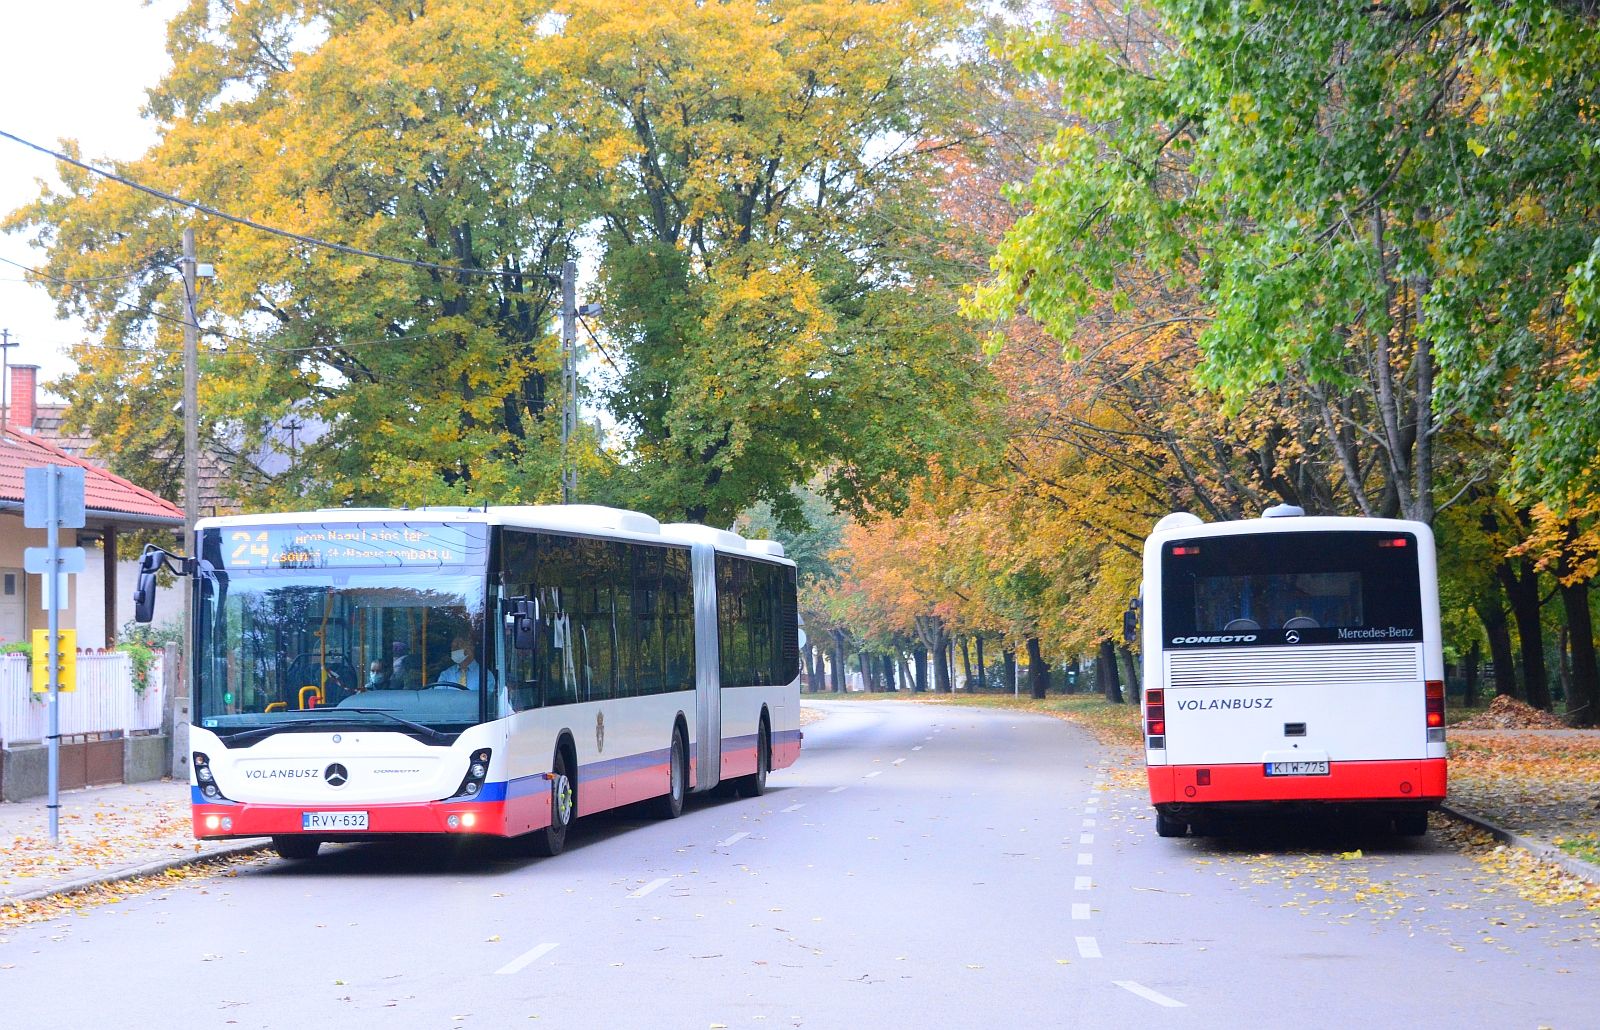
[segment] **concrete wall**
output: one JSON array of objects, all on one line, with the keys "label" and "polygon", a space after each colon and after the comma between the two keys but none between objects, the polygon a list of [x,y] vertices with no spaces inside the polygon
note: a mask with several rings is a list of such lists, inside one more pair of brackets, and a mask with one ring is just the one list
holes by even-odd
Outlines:
[{"label": "concrete wall", "polygon": [[[48,796],[48,748],[42,744],[28,744],[0,749],[0,801],[15,802]],[[131,783],[161,779],[168,774],[168,738],[160,735],[149,735],[95,743],[63,745],[64,749],[104,748],[113,744],[120,745],[122,782]],[[75,789],[79,784],[64,781],[61,789]]]}]

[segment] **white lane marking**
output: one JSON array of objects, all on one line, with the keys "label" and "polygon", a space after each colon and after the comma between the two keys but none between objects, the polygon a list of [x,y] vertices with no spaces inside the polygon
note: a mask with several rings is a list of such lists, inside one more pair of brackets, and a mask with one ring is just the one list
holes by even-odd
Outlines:
[{"label": "white lane marking", "polygon": [[878,776],[882,774],[882,770],[876,770],[866,774],[864,778],[872,778]]},{"label": "white lane marking", "polygon": [[1092,877],[1084,875],[1075,876],[1074,885],[1074,889],[1081,891],[1091,890],[1092,884]]},{"label": "white lane marking", "polygon": [[641,898],[649,894],[670,882],[670,878],[659,878],[639,888],[627,896],[630,898]]},{"label": "white lane marking", "polygon": [[917,745],[912,748],[913,753],[914,752],[922,750],[922,745]]},{"label": "white lane marking", "polygon": [[1171,1008],[1186,1007],[1186,1004],[1165,996],[1134,981],[1119,980],[1111,982],[1138,996],[1162,1006]]},{"label": "white lane marking", "polygon": [[1074,903],[1071,907],[1071,917],[1073,920],[1082,921],[1090,919],[1090,905],[1087,903]]},{"label": "white lane marking", "polygon": [[749,832],[739,832],[719,843],[717,847],[729,847],[741,840],[749,836]]},{"label": "white lane marking", "polygon": [[1092,958],[1097,959],[1102,957],[1097,941],[1094,937],[1079,936],[1075,938],[1077,947],[1081,958]]},{"label": "white lane marking", "polygon": [[1088,829],[1095,827],[1096,821],[1094,817],[1083,817],[1082,824],[1083,828]]},{"label": "white lane marking", "polygon": [[496,971],[496,975],[513,975],[555,949],[558,945],[554,943],[543,943],[533,948],[504,965]]},{"label": "white lane marking", "polygon": [[831,789],[828,793],[838,793],[843,791],[847,789],[847,785],[842,785]]},{"label": "white lane marking", "polygon": [[905,758],[901,758],[893,761],[892,765],[897,766],[902,765],[906,760]]},{"label": "white lane marking", "polygon": [[1093,861],[1092,854],[1086,853],[1080,853],[1077,857],[1077,864],[1080,866],[1091,866]]},{"label": "white lane marking", "polygon": [[1085,832],[1080,834],[1079,839],[1079,845],[1093,845],[1095,836],[1093,833]]},{"label": "white lane marking", "polygon": [[781,810],[782,813],[791,813],[797,811],[805,805],[802,803],[795,803]]}]

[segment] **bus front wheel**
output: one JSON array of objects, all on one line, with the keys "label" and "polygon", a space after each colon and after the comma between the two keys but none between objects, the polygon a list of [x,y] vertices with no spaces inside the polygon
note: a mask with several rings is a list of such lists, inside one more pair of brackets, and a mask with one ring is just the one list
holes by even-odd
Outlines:
[{"label": "bus front wheel", "polygon": [[756,771],[737,782],[737,792],[744,797],[757,797],[765,794],[771,763],[770,729],[764,715],[758,733],[756,764]]},{"label": "bus front wheel", "polygon": [[1187,836],[1188,826],[1185,821],[1177,819],[1158,809],[1156,813],[1156,831],[1159,836],[1165,838],[1178,838]]},{"label": "bus front wheel", "polygon": [[1428,828],[1427,810],[1415,810],[1398,813],[1393,818],[1394,831],[1401,836],[1417,837],[1426,835]]},{"label": "bus front wheel", "polygon": [[272,837],[272,846],[282,859],[289,860],[309,860],[316,857],[320,848],[321,841],[315,838],[309,837],[284,835]]},{"label": "bus front wheel", "polygon": [[550,821],[549,826],[533,832],[531,844],[537,854],[547,857],[558,855],[564,848],[568,831],[575,817],[575,788],[570,778],[565,750],[558,748],[554,756],[551,774]]}]

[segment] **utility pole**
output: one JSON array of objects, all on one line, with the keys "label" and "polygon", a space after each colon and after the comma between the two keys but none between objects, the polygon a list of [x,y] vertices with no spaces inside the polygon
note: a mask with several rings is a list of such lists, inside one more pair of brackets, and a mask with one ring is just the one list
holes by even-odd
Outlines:
[{"label": "utility pole", "polygon": [[[184,474],[185,552],[193,554],[195,524],[198,514],[198,402],[197,397],[198,331],[196,309],[196,266],[194,232],[191,227],[183,231],[182,276],[185,302],[183,327],[184,347],[183,406],[184,424]],[[181,680],[185,694],[192,694],[189,671],[195,668],[193,617],[193,583],[185,585],[183,617],[183,660],[185,669]]]},{"label": "utility pole", "polygon": [[6,383],[8,371],[8,359],[9,349],[21,345],[10,337],[9,329],[0,329],[0,436],[2,436],[8,424],[10,397]]},{"label": "utility pole", "polygon": [[571,454],[577,424],[576,326],[577,322],[576,291],[577,265],[569,259],[563,264],[561,276],[561,350],[562,358],[563,406],[561,426],[561,494],[563,503],[571,503],[576,499],[577,485],[576,467]]}]

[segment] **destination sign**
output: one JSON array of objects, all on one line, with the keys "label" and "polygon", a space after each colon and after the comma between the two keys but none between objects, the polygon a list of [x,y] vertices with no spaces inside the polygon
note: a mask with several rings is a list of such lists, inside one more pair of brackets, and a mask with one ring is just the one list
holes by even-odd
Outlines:
[{"label": "destination sign", "polygon": [[331,523],[224,528],[208,531],[216,534],[223,567],[228,570],[267,569],[321,569],[443,566],[483,563],[487,552],[485,526],[469,524],[353,523]]}]

